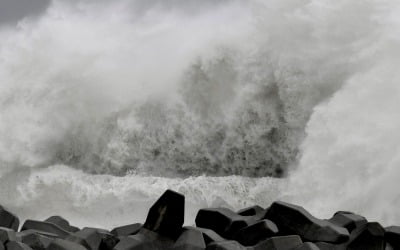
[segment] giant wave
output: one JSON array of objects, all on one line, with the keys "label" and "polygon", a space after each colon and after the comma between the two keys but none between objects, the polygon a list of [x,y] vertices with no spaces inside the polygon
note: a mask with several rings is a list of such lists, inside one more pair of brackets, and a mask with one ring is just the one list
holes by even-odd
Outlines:
[{"label": "giant wave", "polygon": [[25,217],[40,217],[53,213],[65,214],[78,224],[90,224],[109,227],[127,220],[141,220],[148,206],[166,188],[174,188],[185,194],[190,203],[188,214],[193,214],[198,207],[222,205],[236,209],[254,203],[266,206],[274,199],[287,199],[303,205],[316,214],[324,217],[337,210],[349,209],[384,222],[400,222],[400,216],[392,209],[399,204],[396,183],[399,146],[397,132],[400,127],[398,74],[396,69],[399,51],[399,4],[395,1],[325,1],[293,0],[245,1],[127,1],[54,0],[42,15],[21,20],[16,27],[0,26],[0,201]]}]

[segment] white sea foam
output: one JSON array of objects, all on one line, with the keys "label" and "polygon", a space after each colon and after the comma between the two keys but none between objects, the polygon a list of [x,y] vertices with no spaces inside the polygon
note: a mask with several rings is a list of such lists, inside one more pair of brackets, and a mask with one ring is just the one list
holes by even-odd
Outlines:
[{"label": "white sea foam", "polygon": [[176,178],[154,177],[131,175],[120,177],[105,175],[90,175],[63,165],[58,165],[42,169],[24,170],[1,178],[0,185],[1,189],[0,196],[4,205],[19,215],[23,219],[27,218],[44,219],[53,214],[60,214],[69,219],[74,224],[81,226],[89,225],[111,228],[115,226],[135,222],[143,222],[151,205],[166,189],[170,188],[184,194],[186,199],[186,209],[185,224],[192,225],[198,209],[202,207],[222,206],[237,209],[256,204],[266,206],[272,202],[272,198],[277,196],[283,180],[266,177],[262,178],[253,178],[237,176],[219,177],[207,177],[203,176],[184,178]]}]

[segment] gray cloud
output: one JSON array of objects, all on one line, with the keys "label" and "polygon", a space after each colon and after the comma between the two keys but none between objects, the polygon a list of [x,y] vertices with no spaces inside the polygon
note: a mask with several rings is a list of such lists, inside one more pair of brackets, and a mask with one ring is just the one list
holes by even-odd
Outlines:
[{"label": "gray cloud", "polygon": [[0,0],[0,24],[14,23],[20,20],[25,17],[35,16],[39,14],[45,10],[49,4],[51,0]]}]

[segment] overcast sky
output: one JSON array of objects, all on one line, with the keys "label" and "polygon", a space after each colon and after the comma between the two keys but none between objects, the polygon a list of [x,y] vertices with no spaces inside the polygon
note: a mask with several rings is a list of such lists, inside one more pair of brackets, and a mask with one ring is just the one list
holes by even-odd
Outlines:
[{"label": "overcast sky", "polygon": [[39,14],[46,9],[51,0],[0,0],[0,24],[12,24],[25,17],[30,16],[34,16]]}]

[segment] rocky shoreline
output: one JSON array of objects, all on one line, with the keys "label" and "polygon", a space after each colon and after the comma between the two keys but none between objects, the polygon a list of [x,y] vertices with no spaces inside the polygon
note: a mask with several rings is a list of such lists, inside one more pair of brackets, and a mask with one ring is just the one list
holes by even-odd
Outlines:
[{"label": "rocky shoreline", "polygon": [[73,226],[66,220],[60,216],[52,216],[43,221],[31,220],[26,220],[21,227],[17,216],[0,206],[0,250],[149,250],[297,250],[383,250],[400,249],[400,226],[394,226],[383,228],[378,222],[370,222],[364,217],[351,212],[341,211],[336,212],[332,218],[326,220],[315,218],[303,208],[295,205],[279,201],[272,203],[270,207],[265,209],[259,206],[253,206],[235,212],[225,208],[208,208],[200,209],[195,220],[197,226],[183,226],[184,222],[185,199],[183,195],[168,189],[152,206],[144,223],[127,224],[109,231],[104,229],[87,227],[81,229]]}]

